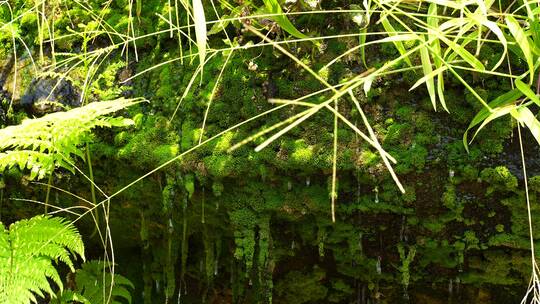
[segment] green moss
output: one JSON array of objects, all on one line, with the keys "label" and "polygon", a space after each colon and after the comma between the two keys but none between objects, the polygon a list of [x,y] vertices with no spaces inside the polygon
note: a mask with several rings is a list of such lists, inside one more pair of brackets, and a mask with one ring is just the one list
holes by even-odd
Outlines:
[{"label": "green moss", "polygon": [[528,182],[528,186],[531,191],[540,192],[540,176],[535,176],[530,178],[529,178]]},{"label": "green moss", "polygon": [[215,155],[204,158],[204,162],[205,166],[208,171],[208,173],[217,178],[221,178],[233,175],[233,174],[238,173],[237,159],[230,155]]},{"label": "green moss", "polygon": [[506,192],[510,192],[516,190],[518,184],[517,182],[517,178],[509,171],[507,167],[499,166],[495,168],[487,168],[481,171],[480,176],[481,180],[489,184],[489,185],[486,191],[487,195],[491,194],[496,191]]},{"label": "green moss", "polygon": [[292,163],[297,165],[300,166],[304,166],[309,165],[312,161],[314,154],[313,147],[309,146],[305,144],[304,140],[299,140],[295,141],[292,149],[293,149],[290,155],[290,159],[289,159]]}]

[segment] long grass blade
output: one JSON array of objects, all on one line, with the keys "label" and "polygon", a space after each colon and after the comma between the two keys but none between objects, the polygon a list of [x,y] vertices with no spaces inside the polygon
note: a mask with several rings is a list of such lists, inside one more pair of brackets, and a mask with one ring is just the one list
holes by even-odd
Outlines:
[{"label": "long grass blade", "polygon": [[207,35],[206,20],[204,10],[202,3],[202,0],[193,0],[193,14],[195,30],[199,59],[201,70],[201,80],[202,82],[203,68],[205,62],[207,41]]}]

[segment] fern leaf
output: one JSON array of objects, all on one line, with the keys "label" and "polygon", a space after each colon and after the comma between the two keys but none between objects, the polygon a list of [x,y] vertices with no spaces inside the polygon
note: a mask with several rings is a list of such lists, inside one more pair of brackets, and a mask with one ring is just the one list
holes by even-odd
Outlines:
[{"label": "fern leaf", "polygon": [[132,120],[121,117],[112,118],[105,116],[140,102],[140,99],[120,99],[116,100],[96,102],[64,112],[58,112],[46,115],[40,118],[24,120],[21,124],[0,129],[0,172],[17,165],[22,170],[26,169],[30,170],[30,179],[41,179],[52,172],[57,166],[73,171],[72,165],[75,157],[83,158],[84,153],[79,149],[82,145],[91,141],[90,132],[97,127],[121,127],[133,124]]},{"label": "fern leaf", "polygon": [[0,237],[0,303],[11,303],[16,304],[37,303],[37,297],[43,297],[47,294],[54,295],[49,279],[62,289],[63,287],[61,279],[51,261],[59,260],[66,263],[73,271],[72,252],[84,258],[84,246],[80,235],[73,224],[61,218],[46,216],[37,216],[27,220],[22,220],[11,225],[7,231],[1,224]]}]

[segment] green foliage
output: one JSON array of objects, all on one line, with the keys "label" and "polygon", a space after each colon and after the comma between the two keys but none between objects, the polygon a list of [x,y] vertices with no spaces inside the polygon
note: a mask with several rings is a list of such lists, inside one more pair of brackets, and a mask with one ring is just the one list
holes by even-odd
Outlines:
[{"label": "green foliage", "polygon": [[304,273],[297,271],[291,271],[281,280],[276,285],[276,298],[283,303],[298,304],[318,302],[324,299],[328,293],[328,289],[320,284],[322,280],[326,277],[326,272],[317,266],[310,272]]},{"label": "green foliage", "polygon": [[129,290],[135,286],[125,277],[116,273],[112,274],[110,271],[112,265],[101,261],[88,261],[82,265],[82,268],[77,270],[75,274],[75,290],[68,290],[62,293],[50,304],[65,304],[72,303],[95,304],[102,304],[109,303],[114,304],[131,303],[132,296]]},{"label": "green foliage", "polygon": [[60,261],[68,265],[73,272],[74,267],[71,255],[75,253],[84,258],[84,247],[81,237],[73,224],[69,223],[61,218],[46,216],[37,216],[27,220],[22,220],[11,225],[7,231],[3,226],[0,232],[0,302],[17,304],[21,303],[37,303],[37,296],[44,298],[46,294],[55,295],[49,280],[55,283],[62,291],[63,287],[61,279],[53,265],[52,261]]},{"label": "green foliage", "polygon": [[108,117],[104,116],[138,103],[136,100],[119,99],[112,101],[95,102],[82,107],[63,112],[52,113],[39,118],[24,120],[20,125],[10,126],[0,130],[0,156],[0,172],[17,165],[21,169],[30,169],[30,179],[40,179],[53,172],[56,166],[74,172],[73,165],[75,155],[84,159],[84,153],[80,148],[83,144],[91,142],[90,132],[97,127],[121,127],[133,124],[132,120],[119,117]]}]

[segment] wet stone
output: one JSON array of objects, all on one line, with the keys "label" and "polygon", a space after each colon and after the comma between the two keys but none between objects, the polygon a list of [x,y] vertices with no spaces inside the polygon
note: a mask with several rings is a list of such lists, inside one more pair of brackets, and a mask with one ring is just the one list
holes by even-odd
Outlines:
[{"label": "wet stone", "polygon": [[47,77],[33,79],[24,95],[21,97],[20,104],[22,106],[32,115],[41,116],[49,113],[61,111],[70,108],[81,106],[80,94],[69,80]]}]

